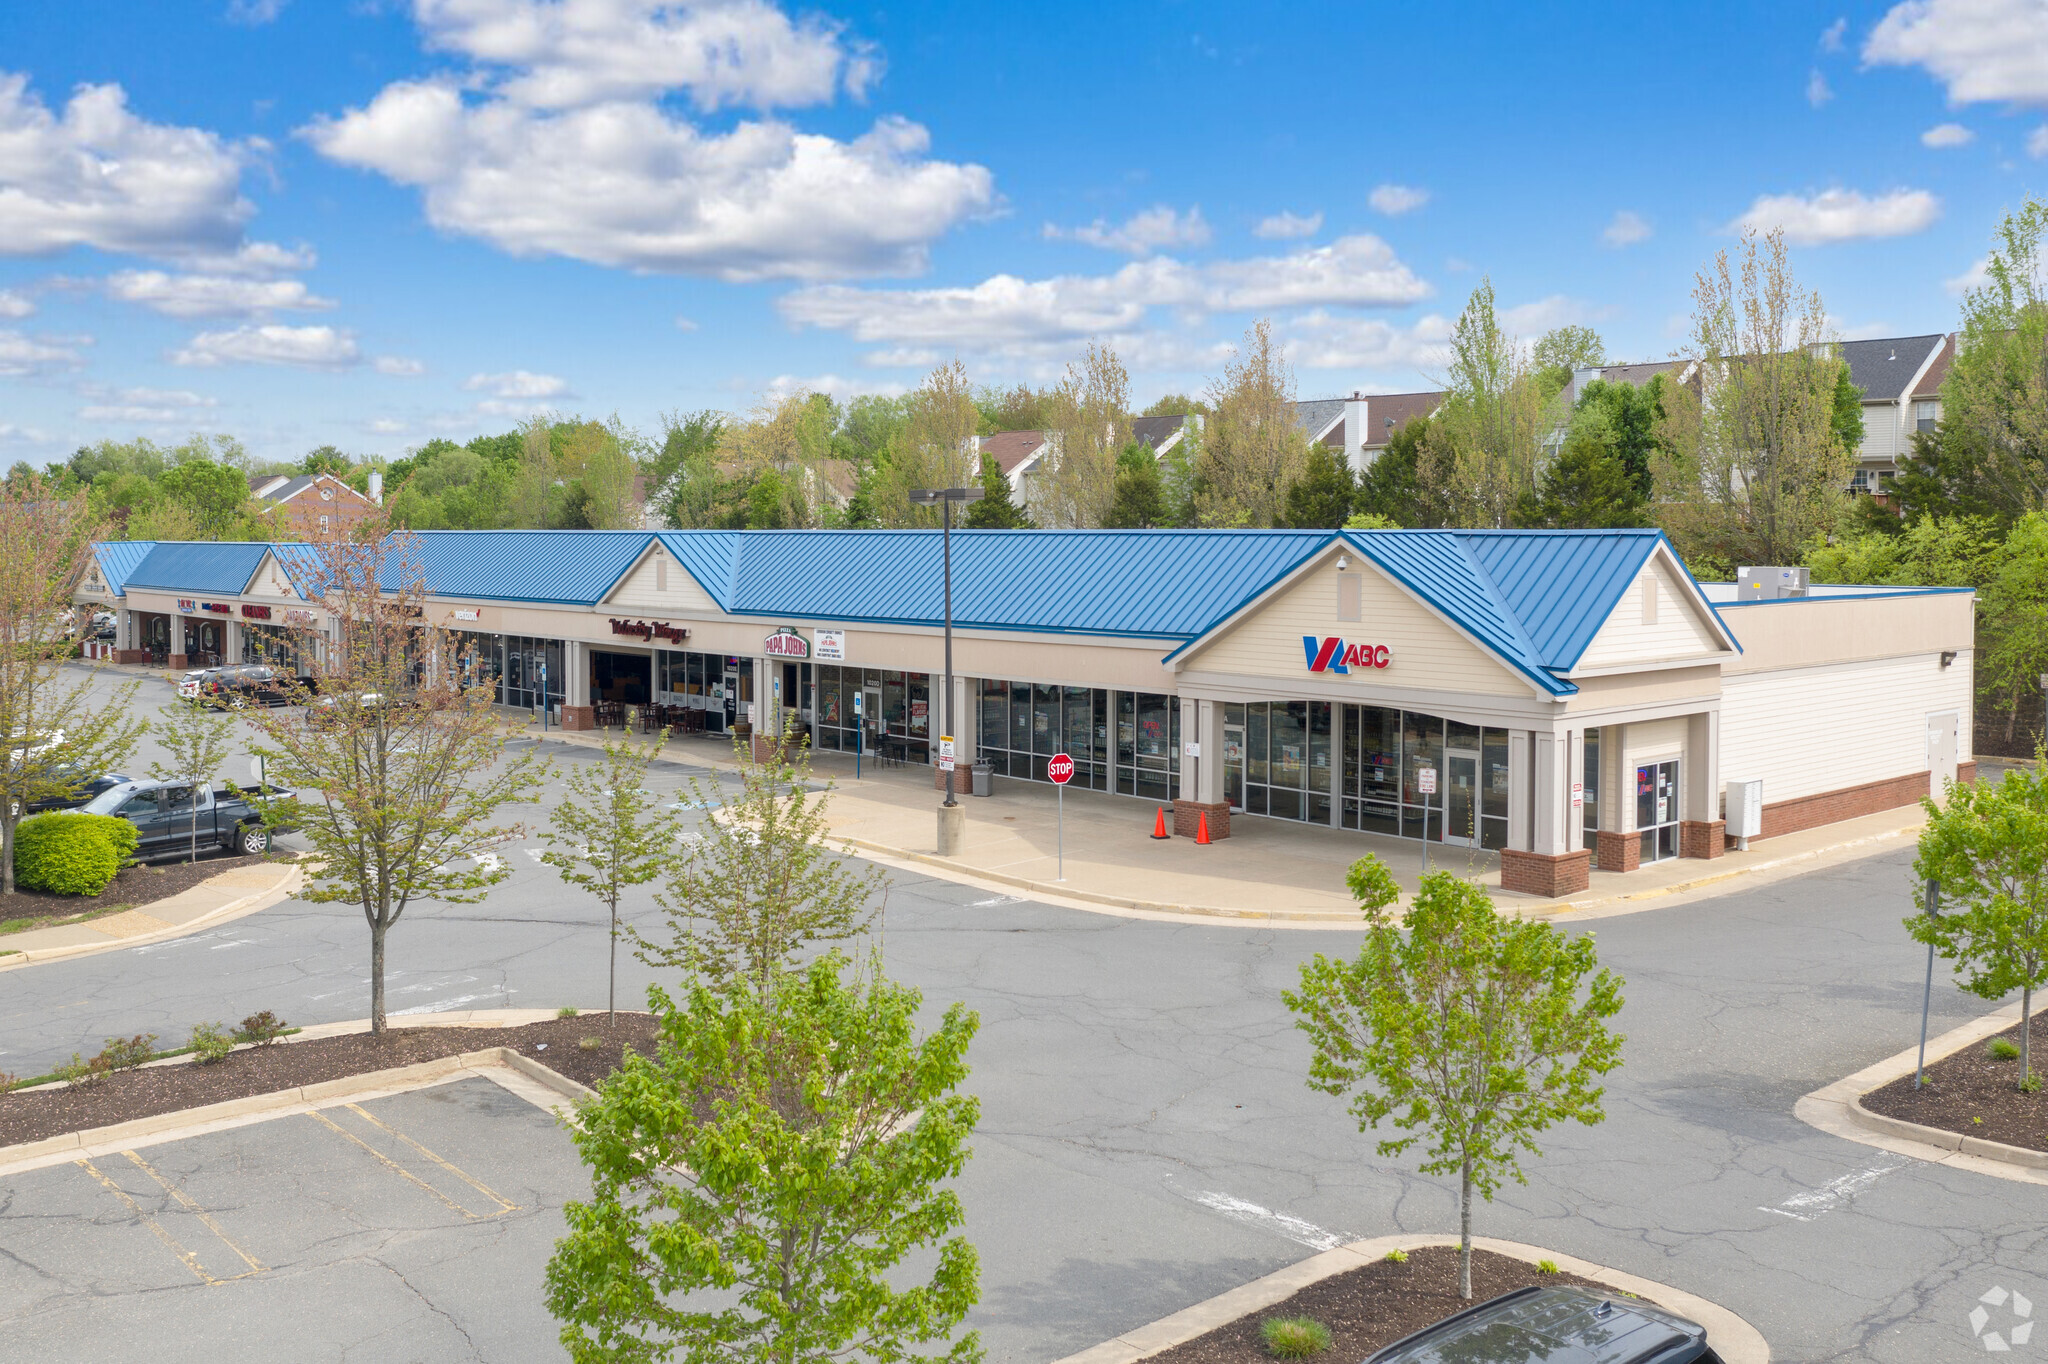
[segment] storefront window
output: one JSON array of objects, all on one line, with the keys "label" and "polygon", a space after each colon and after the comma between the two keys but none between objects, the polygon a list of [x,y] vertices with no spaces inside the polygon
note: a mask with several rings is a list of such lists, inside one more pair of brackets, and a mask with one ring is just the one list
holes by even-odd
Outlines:
[{"label": "storefront window", "polygon": [[[1050,755],[1064,751],[1074,760],[1073,786],[1169,801],[1178,772],[1178,706],[1176,698],[1161,694],[1115,693],[1099,689],[983,679],[976,690],[981,741],[978,759],[989,762],[996,773],[1029,780],[1046,781]],[[1112,744],[1112,700],[1114,704],[1116,737]]]},{"label": "storefront window", "polygon": [[899,755],[914,763],[926,761],[931,722],[929,674],[845,668],[828,664],[810,665],[808,685],[799,672],[799,711],[807,689],[815,699],[812,705],[813,748],[829,751],[871,751],[889,739],[905,741]]},{"label": "storefront window", "polygon": [[1601,730],[1597,727],[1585,730],[1583,746],[1582,804],[1582,846],[1594,852],[1597,863],[1598,849]]}]

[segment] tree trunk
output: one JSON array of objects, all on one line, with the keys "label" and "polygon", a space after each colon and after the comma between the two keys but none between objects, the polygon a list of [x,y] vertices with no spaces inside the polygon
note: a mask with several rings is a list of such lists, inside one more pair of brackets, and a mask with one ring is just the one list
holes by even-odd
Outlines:
[{"label": "tree trunk", "polygon": [[1472,1297],[1471,1274],[1471,1233],[1472,1189],[1471,1160],[1468,1154],[1463,1161],[1461,1191],[1461,1235],[1459,1265],[1459,1289],[1461,1300],[1469,1302]]},{"label": "tree trunk", "polygon": [[18,820],[11,812],[0,816],[0,886],[4,886],[4,894],[13,895],[16,890],[14,858],[13,854]]},{"label": "tree trunk", "polygon": [[381,915],[371,918],[372,949],[371,962],[371,1032],[373,1036],[382,1036],[386,1030],[385,999],[385,950],[386,926]]},{"label": "tree trunk", "polygon": [[2022,1084],[2023,1090],[2027,1079],[2032,1075],[2030,1060],[2030,1040],[2031,984],[2023,986],[2022,1012],[2020,1022],[2020,1037]]},{"label": "tree trunk", "polygon": [[618,918],[615,902],[611,908],[610,962],[608,985],[608,1030],[615,1026],[616,953]]}]

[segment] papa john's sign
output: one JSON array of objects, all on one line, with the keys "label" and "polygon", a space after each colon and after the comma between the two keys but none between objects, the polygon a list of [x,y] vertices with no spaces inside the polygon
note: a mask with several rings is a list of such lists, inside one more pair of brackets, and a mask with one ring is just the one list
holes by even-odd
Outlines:
[{"label": "papa john's sign", "polygon": [[1322,637],[1304,636],[1303,641],[1308,671],[1348,674],[1353,667],[1386,669],[1391,661],[1390,651],[1386,645],[1347,643],[1342,637]]}]

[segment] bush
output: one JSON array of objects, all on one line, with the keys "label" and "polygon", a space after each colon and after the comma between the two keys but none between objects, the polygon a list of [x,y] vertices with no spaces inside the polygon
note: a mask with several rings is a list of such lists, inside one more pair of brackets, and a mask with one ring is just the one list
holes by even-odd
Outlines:
[{"label": "bush", "polygon": [[1307,1317],[1267,1319],[1261,1325],[1261,1334],[1269,1353],[1277,1358],[1288,1359],[1306,1358],[1326,1350],[1331,1346],[1330,1332],[1320,1323]]},{"label": "bush", "polygon": [[1555,1274],[1559,1272],[1559,1268],[1555,1261],[1547,1258],[1537,1260],[1535,1267],[1539,1273],[1548,1274]]},{"label": "bush", "polygon": [[235,1040],[220,1024],[201,1022],[193,1027],[189,1043],[199,1063],[206,1064],[216,1062],[228,1056],[235,1046]]},{"label": "bush", "polygon": [[17,826],[14,852],[16,883],[24,888],[64,895],[97,896],[103,892],[137,848],[137,831],[131,822],[117,817],[56,812],[26,818]]},{"label": "bush", "polygon": [[113,1071],[137,1068],[155,1057],[157,1034],[139,1034],[127,1039],[106,1038],[102,1051],[94,1058],[95,1062],[104,1061],[107,1069]]},{"label": "bush", "polygon": [[557,1019],[567,1019],[577,1017],[580,1011],[574,1006],[564,1006],[557,1010]]},{"label": "bush", "polygon": [[104,1052],[89,1059],[83,1058],[75,1051],[70,1062],[56,1067],[53,1073],[57,1078],[74,1087],[90,1087],[101,1083],[111,1071],[104,1058]]},{"label": "bush", "polygon": [[1409,1258],[1405,1250],[1398,1248],[1388,1250],[1383,1258],[1387,1262],[1398,1264],[1405,1263]]},{"label": "bush", "polygon": [[1993,1060],[2004,1061],[2016,1059],[2022,1054],[2019,1046],[2010,1040],[2002,1037],[1991,1039],[1986,1048],[1986,1055]]},{"label": "bush", "polygon": [[275,1015],[272,1011],[266,1010],[244,1017],[234,1040],[265,1046],[272,1045],[290,1029],[288,1023]]}]

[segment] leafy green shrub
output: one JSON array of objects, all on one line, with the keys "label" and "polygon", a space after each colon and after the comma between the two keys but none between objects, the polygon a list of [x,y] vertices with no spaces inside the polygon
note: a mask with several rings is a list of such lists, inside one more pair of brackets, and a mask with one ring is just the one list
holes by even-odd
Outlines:
[{"label": "leafy green shrub", "polygon": [[2022,1054],[2019,1046],[2012,1041],[2002,1037],[1995,1037],[1987,1044],[1986,1053],[1991,1060],[2005,1061],[2016,1059]]},{"label": "leafy green shrub", "polygon": [[594,1052],[602,1048],[604,1044],[603,1039],[593,1036],[580,1039],[578,1045],[580,1049],[587,1051]]},{"label": "leafy green shrub", "polygon": [[132,822],[118,817],[55,812],[26,818],[17,826],[14,853],[16,882],[25,888],[65,895],[96,896],[102,893],[136,850],[137,832]]},{"label": "leafy green shrub", "polygon": [[289,1030],[289,1024],[268,1009],[245,1017],[235,1035],[235,1040],[265,1046],[272,1045]]},{"label": "leafy green shrub", "polygon": [[1383,1258],[1387,1262],[1398,1264],[1405,1263],[1409,1258],[1407,1252],[1399,1248],[1389,1249]]},{"label": "leafy green shrub", "polygon": [[1547,1258],[1537,1260],[1535,1267],[1539,1273],[1548,1274],[1555,1274],[1559,1272],[1559,1268],[1555,1261]]},{"label": "leafy green shrub", "polygon": [[202,1022],[195,1025],[190,1036],[189,1044],[200,1064],[207,1064],[219,1061],[230,1055],[235,1045],[235,1040],[221,1024]]},{"label": "leafy green shrub", "polygon": [[1284,1359],[1306,1358],[1327,1350],[1332,1342],[1328,1329],[1310,1317],[1268,1319],[1261,1323],[1261,1334],[1268,1351],[1274,1357]]},{"label": "leafy green shrub", "polygon": [[104,1059],[104,1052],[87,1060],[74,1051],[70,1062],[56,1067],[52,1073],[60,1080],[74,1087],[83,1088],[94,1086],[104,1081],[111,1069]]},{"label": "leafy green shrub", "polygon": [[2041,1076],[2037,1073],[2030,1071],[2019,1081],[2017,1088],[2024,1093],[2036,1093],[2042,1088],[2043,1082]]},{"label": "leafy green shrub", "polygon": [[137,1034],[128,1039],[114,1038],[105,1039],[103,1048],[93,1061],[104,1061],[109,1071],[133,1069],[155,1058],[158,1035],[152,1034]]},{"label": "leafy green shrub", "polygon": [[564,1006],[557,1010],[557,1019],[565,1019],[577,1017],[580,1011],[574,1006]]}]

